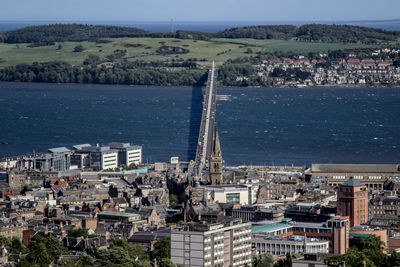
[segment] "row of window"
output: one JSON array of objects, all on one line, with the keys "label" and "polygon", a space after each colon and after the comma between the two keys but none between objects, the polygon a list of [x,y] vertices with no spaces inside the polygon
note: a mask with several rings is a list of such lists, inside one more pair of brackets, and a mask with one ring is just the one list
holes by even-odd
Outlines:
[{"label": "row of window", "polygon": [[[333,178],[331,179],[342,180],[349,179],[346,176],[336,175],[331,177]],[[374,175],[370,176],[368,176],[368,179],[373,180],[383,179],[382,178],[382,176]],[[364,176],[359,175],[357,176],[353,176],[354,179],[358,179],[359,180],[364,179]]]}]

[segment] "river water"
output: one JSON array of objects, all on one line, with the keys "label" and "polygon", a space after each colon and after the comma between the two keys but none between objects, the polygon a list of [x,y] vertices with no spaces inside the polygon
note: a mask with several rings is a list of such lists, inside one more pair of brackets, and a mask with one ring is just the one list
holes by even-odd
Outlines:
[{"label": "river water", "polygon": [[[223,157],[227,165],[256,164],[281,165],[309,165],[313,163],[398,163],[400,158],[400,89],[394,88],[219,88],[217,93],[231,96],[228,101],[218,101],[217,106],[217,122],[220,134]],[[164,87],[97,85],[13,83],[0,83],[0,157],[30,153],[34,148],[36,152],[42,152],[52,147],[64,146],[69,147],[81,143],[104,144],[114,141],[129,142],[143,146],[144,162],[168,161],[171,156],[179,156],[181,160],[193,159],[195,150],[202,106],[202,89],[197,87]]]}]

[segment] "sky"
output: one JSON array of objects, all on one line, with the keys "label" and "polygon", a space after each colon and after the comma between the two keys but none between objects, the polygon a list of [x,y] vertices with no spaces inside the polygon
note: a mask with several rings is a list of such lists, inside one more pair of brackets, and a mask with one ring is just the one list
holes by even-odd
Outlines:
[{"label": "sky", "polygon": [[335,21],[358,20],[383,20],[400,18],[400,0],[0,0],[0,21],[125,21],[168,21],[172,19],[176,21]]}]

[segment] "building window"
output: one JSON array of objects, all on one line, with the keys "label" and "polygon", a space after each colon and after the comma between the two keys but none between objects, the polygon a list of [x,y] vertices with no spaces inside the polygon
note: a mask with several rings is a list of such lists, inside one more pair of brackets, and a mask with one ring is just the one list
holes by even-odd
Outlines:
[{"label": "building window", "polygon": [[239,204],[240,202],[240,193],[227,193],[226,196],[226,203]]}]

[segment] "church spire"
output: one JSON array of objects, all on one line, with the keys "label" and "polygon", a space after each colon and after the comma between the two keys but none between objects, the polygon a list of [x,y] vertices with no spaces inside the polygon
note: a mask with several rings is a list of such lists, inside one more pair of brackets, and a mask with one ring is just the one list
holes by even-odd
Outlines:
[{"label": "church spire", "polygon": [[210,177],[211,183],[212,185],[219,184],[223,184],[223,176],[222,171],[223,163],[221,150],[219,136],[218,129],[216,126],[214,140],[211,154],[209,164]]},{"label": "church spire", "polygon": [[221,152],[219,136],[218,127],[216,127],[215,134],[215,136],[213,146],[213,152],[212,150],[213,156],[217,157],[221,157],[222,159],[222,154]]}]

